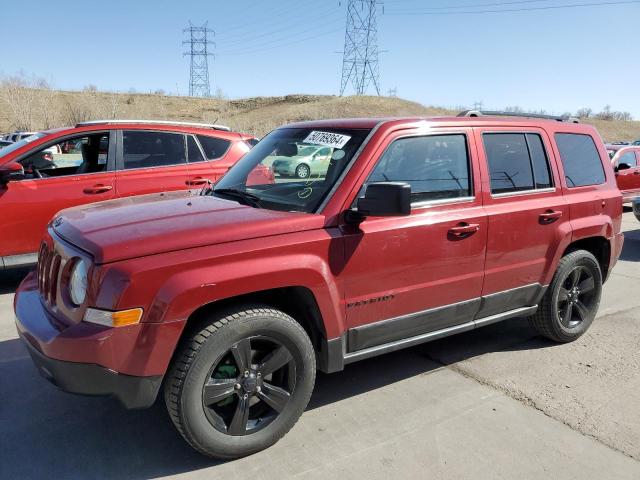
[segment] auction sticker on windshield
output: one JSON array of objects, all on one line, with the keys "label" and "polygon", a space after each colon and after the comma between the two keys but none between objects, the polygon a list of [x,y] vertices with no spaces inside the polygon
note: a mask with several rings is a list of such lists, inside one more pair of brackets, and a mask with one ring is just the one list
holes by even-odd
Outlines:
[{"label": "auction sticker on windshield", "polygon": [[304,139],[304,143],[326,146],[340,149],[350,140],[351,136],[341,134],[337,133],[317,131],[311,131],[308,136]]}]

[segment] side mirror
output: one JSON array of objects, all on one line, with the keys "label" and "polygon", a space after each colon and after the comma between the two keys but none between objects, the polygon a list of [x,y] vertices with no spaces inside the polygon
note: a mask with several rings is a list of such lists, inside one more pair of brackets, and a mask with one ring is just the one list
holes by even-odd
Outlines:
[{"label": "side mirror", "polygon": [[629,164],[625,163],[619,163],[616,168],[616,171],[625,170],[630,169],[631,167]]},{"label": "side mirror", "polygon": [[357,212],[361,217],[374,216],[405,216],[411,214],[411,187],[408,183],[400,182],[376,182],[368,185],[364,197],[358,199],[357,204]]},{"label": "side mirror", "polygon": [[24,178],[24,170],[22,165],[16,162],[10,162],[0,166],[0,184],[5,184],[12,180],[20,180]]}]

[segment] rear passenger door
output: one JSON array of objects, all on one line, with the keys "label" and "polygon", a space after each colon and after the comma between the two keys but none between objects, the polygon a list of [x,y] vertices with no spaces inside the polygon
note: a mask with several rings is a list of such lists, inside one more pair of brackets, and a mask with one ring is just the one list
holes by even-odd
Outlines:
[{"label": "rear passenger door", "polygon": [[214,183],[226,173],[233,163],[225,161],[225,157],[231,146],[232,142],[226,139],[211,136],[199,135],[187,135],[187,139],[189,170],[189,188],[200,188],[210,183]]},{"label": "rear passenger door", "polygon": [[536,128],[518,129],[505,129],[479,128],[475,130],[483,173],[484,206],[488,216],[488,234],[482,306],[478,314],[479,318],[485,317],[522,307],[535,305],[542,294],[553,259],[550,253],[555,252],[561,240],[569,229],[569,208],[563,196],[549,138],[545,131]]},{"label": "rear passenger door", "polygon": [[164,131],[138,130],[119,131],[116,182],[116,190],[118,198],[149,193],[176,190],[184,190],[188,188],[188,171],[186,139],[184,134]]}]

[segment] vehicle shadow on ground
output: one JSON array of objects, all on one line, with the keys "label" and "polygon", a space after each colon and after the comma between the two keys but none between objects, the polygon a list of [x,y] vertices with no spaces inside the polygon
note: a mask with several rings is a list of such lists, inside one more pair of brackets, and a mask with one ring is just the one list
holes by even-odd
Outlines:
[{"label": "vehicle shadow on ground", "polygon": [[[0,406],[0,423],[3,431],[0,437],[0,470],[3,478],[110,478],[143,479],[195,471],[220,463],[195,453],[180,437],[167,416],[162,399],[148,410],[128,411],[110,398],[74,396],[59,391],[39,376],[20,340],[0,341],[0,391],[4,393]],[[348,365],[343,372],[318,375],[315,390],[308,409],[315,409],[419,375],[426,375],[443,366],[489,352],[549,347],[554,344],[537,338],[525,320],[516,319],[503,324],[485,327],[479,330]]]}]

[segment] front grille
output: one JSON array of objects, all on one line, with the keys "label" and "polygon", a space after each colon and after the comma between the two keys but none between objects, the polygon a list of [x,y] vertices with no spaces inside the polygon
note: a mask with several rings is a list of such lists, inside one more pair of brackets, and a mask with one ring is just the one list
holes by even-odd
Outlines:
[{"label": "front grille", "polygon": [[62,257],[54,251],[56,250],[51,248],[43,241],[39,252],[37,269],[38,287],[43,300],[51,306],[55,306],[57,299],[57,292],[60,278],[60,269],[62,261]]}]

